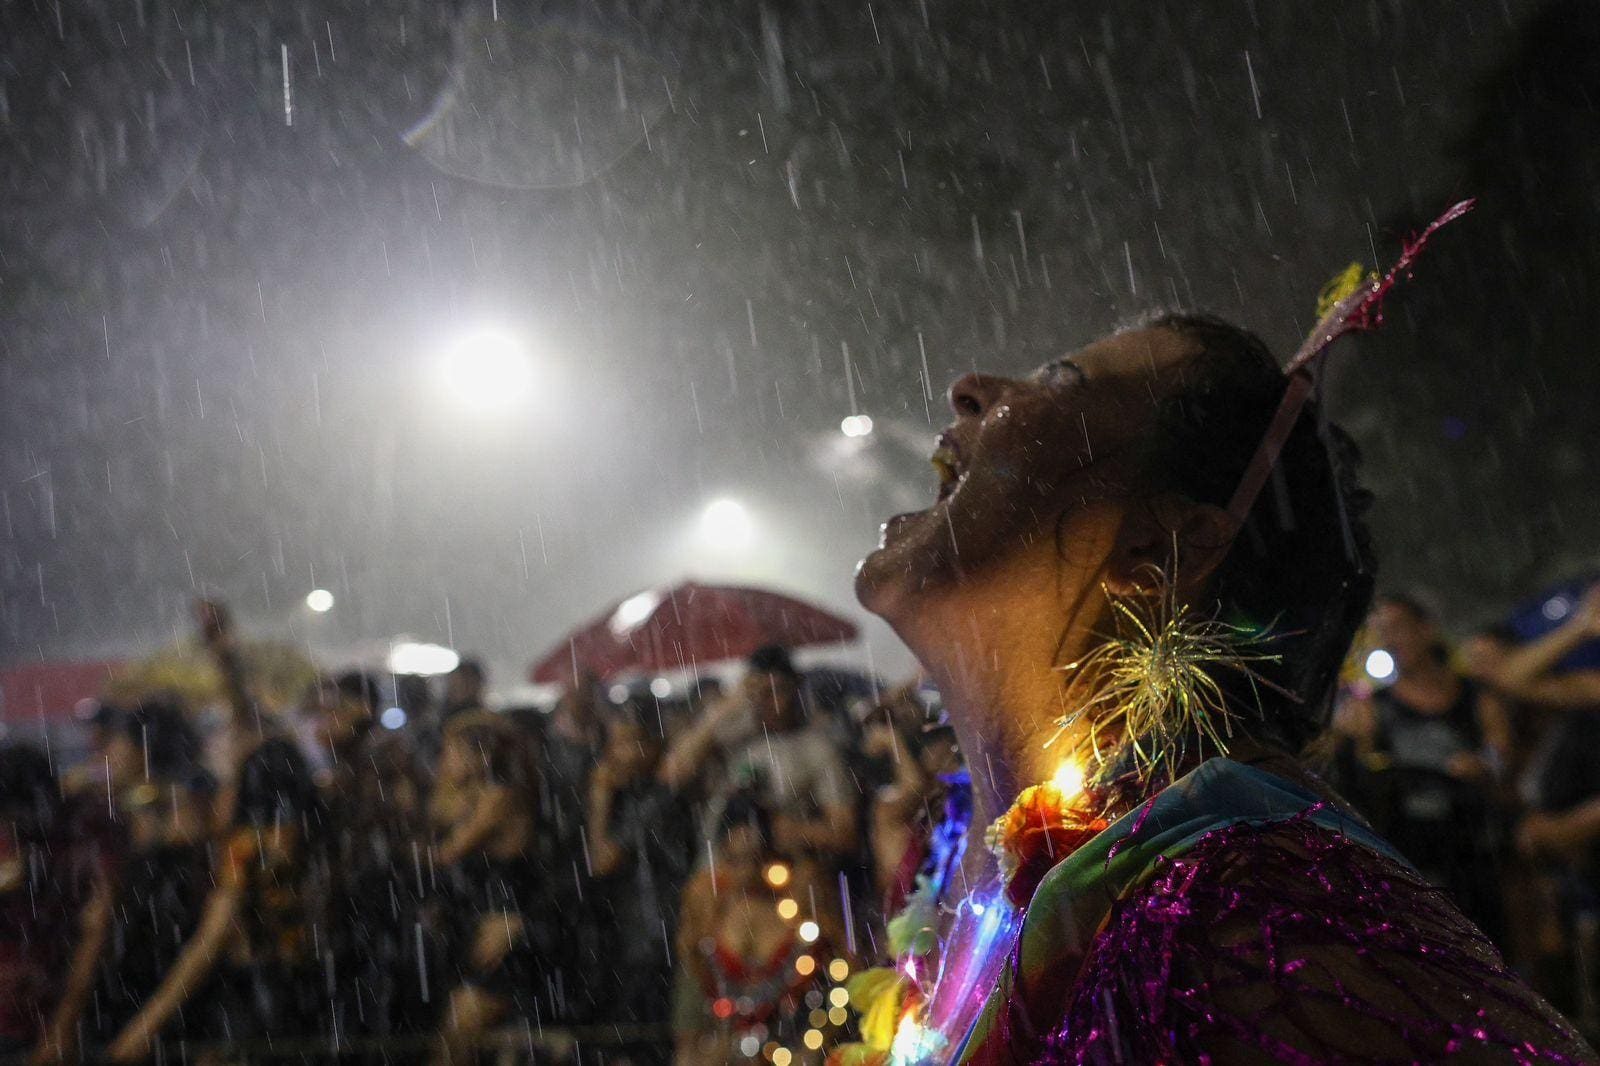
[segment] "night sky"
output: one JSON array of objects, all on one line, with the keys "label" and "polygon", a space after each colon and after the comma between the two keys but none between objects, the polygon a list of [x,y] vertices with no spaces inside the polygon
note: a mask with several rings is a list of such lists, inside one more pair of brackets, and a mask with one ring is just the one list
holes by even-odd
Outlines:
[{"label": "night sky", "polygon": [[[185,603],[199,591],[229,599],[249,632],[307,641],[334,658],[405,632],[485,655],[506,678],[574,623],[645,584],[689,575],[771,582],[854,612],[849,575],[886,515],[932,500],[931,444],[944,384],[970,367],[1019,372],[1155,307],[1196,306],[1241,321],[1286,354],[1311,324],[1317,289],[1346,262],[1389,263],[1403,234],[1465,194],[1485,200],[1398,297],[1388,335],[1337,351],[1330,406],[1365,445],[1386,585],[1423,587],[1458,631],[1593,561],[1596,532],[1593,345],[1600,33],[1592,5],[1479,0],[1352,3],[702,3],[172,3],[8,0],[0,15],[0,662],[139,652],[186,631]],[[521,337],[535,365],[532,391],[497,411],[463,406],[442,387],[438,362],[458,337],[489,325]],[[748,505],[758,539],[747,553],[712,550],[695,538],[698,514],[722,495]],[[871,437],[847,441],[838,423],[857,410],[876,420]],[[312,618],[302,598],[319,585],[337,595],[335,611]],[[899,671],[909,660],[875,627],[878,663]]]}]

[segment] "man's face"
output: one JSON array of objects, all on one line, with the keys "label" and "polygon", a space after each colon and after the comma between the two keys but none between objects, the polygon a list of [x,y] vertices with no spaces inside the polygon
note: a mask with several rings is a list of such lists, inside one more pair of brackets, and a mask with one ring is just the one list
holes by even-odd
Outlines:
[{"label": "man's face", "polygon": [[363,730],[371,718],[370,708],[364,703],[333,690],[322,693],[316,723],[316,734],[320,743],[329,749],[338,750],[352,742]]},{"label": "man's face", "polygon": [[798,727],[801,723],[798,701],[798,691],[795,679],[784,673],[753,671],[744,678],[745,694],[754,711],[757,722],[768,730],[780,732]]},{"label": "man's face", "polygon": [[655,733],[631,721],[618,721],[608,725],[605,759],[615,770],[626,778],[632,780],[649,772],[660,759],[661,742]]},{"label": "man's face", "polygon": [[1409,607],[1403,604],[1380,602],[1373,610],[1371,618],[1374,634],[1381,645],[1392,654],[1396,662],[1402,670],[1411,669],[1423,663],[1432,654],[1438,640],[1437,632],[1431,622],[1418,617]]},{"label": "man's face", "polygon": [[446,703],[459,705],[476,702],[480,699],[480,685],[476,675],[466,670],[455,670],[446,676]]},{"label": "man's face", "polygon": [[943,590],[1003,562],[1040,538],[1055,537],[1062,520],[1086,516],[1091,503],[1123,499],[1142,490],[1141,449],[1152,432],[1160,402],[1182,386],[1185,366],[1197,345],[1169,329],[1153,328],[1115,333],[1017,380],[968,373],[949,389],[954,420],[941,435],[933,460],[941,478],[937,500],[926,510],[894,516],[884,525],[880,545],[858,568],[856,588],[863,605],[892,621],[914,609],[923,595]]}]

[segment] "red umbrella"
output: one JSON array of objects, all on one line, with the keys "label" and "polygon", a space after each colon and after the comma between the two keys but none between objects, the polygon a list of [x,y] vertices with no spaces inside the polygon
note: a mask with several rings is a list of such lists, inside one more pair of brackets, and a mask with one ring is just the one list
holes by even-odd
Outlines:
[{"label": "red umbrella", "polygon": [[529,672],[535,684],[568,681],[576,671],[587,671],[604,679],[626,672],[660,672],[688,668],[697,664],[744,657],[764,645],[776,644],[791,648],[849,641],[858,637],[858,627],[847,619],[793,597],[763,589],[684,582],[675,586],[648,589],[622,600],[561,640]]}]

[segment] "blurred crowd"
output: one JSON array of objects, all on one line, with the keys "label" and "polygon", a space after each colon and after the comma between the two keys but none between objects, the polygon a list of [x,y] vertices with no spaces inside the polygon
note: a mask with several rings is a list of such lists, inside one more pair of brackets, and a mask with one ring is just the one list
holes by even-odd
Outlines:
[{"label": "blurred crowd", "polygon": [[[966,782],[959,752],[931,693],[912,683],[882,691],[826,671],[801,672],[783,647],[758,649],[727,689],[705,677],[670,698],[603,686],[597,678],[574,675],[552,707],[490,709],[484,668],[466,659],[435,688],[352,671],[318,679],[295,709],[269,714],[255,698],[225,610],[202,603],[198,629],[228,693],[221,729],[198,729],[196,710],[166,697],[96,711],[86,758],[65,766],[40,745],[0,745],[0,1056],[25,1061],[343,1057],[466,1063],[493,1047],[502,1057],[651,1063],[815,1062],[850,1034],[849,975],[885,955],[885,923],[902,905],[930,854],[931,837]],[[1387,595],[1373,609],[1367,670],[1353,672],[1331,728],[1310,755],[1349,800],[1494,938],[1516,968],[1592,1034],[1596,1031],[1595,953],[1600,944],[1600,671],[1572,658],[1600,636],[1600,587],[1575,602],[1560,625],[1531,641],[1491,629],[1452,649],[1422,600]],[[411,713],[385,718],[398,695]]]}]

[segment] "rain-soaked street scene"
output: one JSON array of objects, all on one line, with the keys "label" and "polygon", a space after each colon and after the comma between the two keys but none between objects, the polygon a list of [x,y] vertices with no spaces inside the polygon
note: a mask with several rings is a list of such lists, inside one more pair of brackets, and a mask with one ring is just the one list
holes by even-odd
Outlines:
[{"label": "rain-soaked street scene", "polygon": [[1600,1063],[1600,357],[1600,7],[1591,0],[1071,0],[588,0],[5,0],[0,3],[0,1063],[336,1063],[924,1066],[964,1063]]}]

